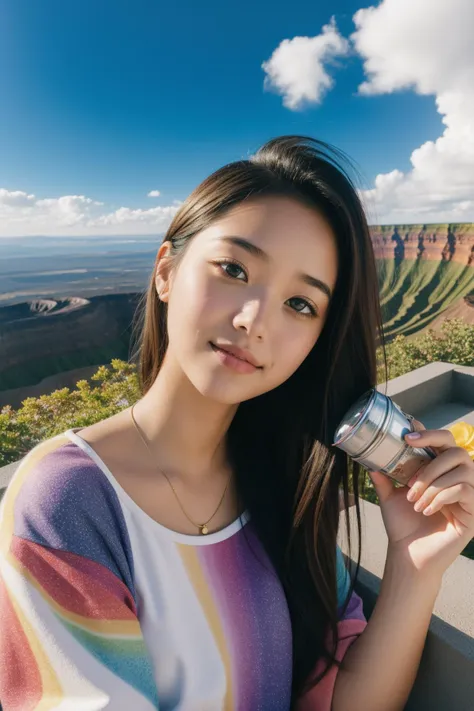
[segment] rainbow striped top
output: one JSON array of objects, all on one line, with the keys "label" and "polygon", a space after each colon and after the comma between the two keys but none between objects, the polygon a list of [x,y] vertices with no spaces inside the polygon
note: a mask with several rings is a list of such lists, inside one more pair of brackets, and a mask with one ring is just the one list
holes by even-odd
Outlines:
[{"label": "rainbow striped top", "polygon": [[[72,429],[39,443],[21,461],[0,505],[0,700],[4,711],[57,710],[170,711],[289,711],[292,667],[292,635],[285,595],[274,571],[259,542],[247,513],[220,531],[203,536],[181,535],[155,522],[126,493],[93,448]],[[360,598],[354,594],[339,621],[339,659],[366,626]],[[300,702],[300,710],[330,711],[336,668]],[[338,548],[338,593],[341,607],[347,595],[349,581],[342,555]]]}]

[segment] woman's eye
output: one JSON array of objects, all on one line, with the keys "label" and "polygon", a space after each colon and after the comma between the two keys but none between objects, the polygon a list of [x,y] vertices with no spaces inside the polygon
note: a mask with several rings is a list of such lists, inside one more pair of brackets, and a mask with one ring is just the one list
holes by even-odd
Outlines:
[{"label": "woman's eye", "polygon": [[[232,279],[247,281],[247,275],[245,269],[237,263],[229,260],[220,260],[215,262],[214,262],[225,275]],[[297,297],[293,297],[288,300],[297,306],[291,305],[292,310],[301,315],[309,317],[316,317],[318,314],[317,310],[308,300]],[[243,279],[242,277],[238,275],[243,275]]]},{"label": "woman's eye", "polygon": [[[307,300],[296,297],[292,297],[294,298],[289,299],[289,302],[297,302],[298,308],[290,307],[298,313],[307,316],[317,316],[317,311]],[[308,311],[304,311],[305,308]]]},{"label": "woman's eye", "polygon": [[234,262],[230,261],[222,261],[217,263],[221,270],[228,276],[234,279],[242,279],[237,275],[241,272],[246,280],[246,274],[244,270],[241,266]]}]

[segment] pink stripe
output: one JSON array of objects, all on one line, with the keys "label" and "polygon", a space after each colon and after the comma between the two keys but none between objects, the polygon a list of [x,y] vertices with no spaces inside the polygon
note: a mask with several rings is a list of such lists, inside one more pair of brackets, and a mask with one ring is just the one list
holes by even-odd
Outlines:
[{"label": "pink stripe", "polygon": [[6,710],[13,711],[33,711],[41,699],[42,691],[42,682],[37,663],[27,637],[15,612],[8,592],[0,577],[0,607],[2,617],[0,639],[0,698]]},{"label": "pink stripe", "polygon": [[[11,545],[11,552],[28,571],[55,602],[68,611],[90,619],[117,620],[135,620],[136,616],[134,600],[127,588],[113,573],[103,566],[73,553],[50,549],[24,539],[14,536]],[[90,594],[91,586],[95,587],[94,602],[92,605]]]},{"label": "pink stripe", "polygon": [[[333,666],[326,676],[297,703],[296,711],[330,711],[338,669],[336,666]],[[351,645],[365,629],[367,622],[363,620],[355,619],[341,620],[338,624],[339,641],[336,652],[336,657],[340,662]],[[325,668],[325,661],[319,660],[315,668],[315,673],[318,674]]]}]

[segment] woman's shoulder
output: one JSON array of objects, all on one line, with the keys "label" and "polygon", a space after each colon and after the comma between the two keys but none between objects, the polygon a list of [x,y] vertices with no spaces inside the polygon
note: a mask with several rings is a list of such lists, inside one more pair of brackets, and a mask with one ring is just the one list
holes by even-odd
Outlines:
[{"label": "woman's shoulder", "polygon": [[105,499],[113,498],[113,489],[107,486],[107,480],[98,464],[90,457],[87,451],[80,447],[69,434],[73,430],[69,430],[42,441],[32,448],[20,462],[5,492],[5,503],[13,504],[16,509],[58,512],[65,507],[79,511],[82,507],[92,513],[93,502],[104,503]]},{"label": "woman's shoulder", "polygon": [[130,569],[131,552],[125,520],[118,496],[102,470],[89,454],[69,437],[67,431],[43,441],[36,445],[20,462],[2,500],[0,512],[0,535],[3,550],[15,540],[29,541],[33,545],[63,551],[91,559],[106,566],[123,578],[123,569]]},{"label": "woman's shoulder", "polygon": [[20,462],[4,496],[17,511],[41,510],[51,516],[65,512],[71,515],[70,525],[79,512],[92,516],[98,516],[100,507],[109,508],[118,515],[120,511],[120,507],[116,492],[108,479],[100,454],[104,447],[116,452],[119,445],[119,436],[111,446],[111,434],[118,428],[114,423],[116,415],[83,428],[75,427],[41,441],[32,448]]}]

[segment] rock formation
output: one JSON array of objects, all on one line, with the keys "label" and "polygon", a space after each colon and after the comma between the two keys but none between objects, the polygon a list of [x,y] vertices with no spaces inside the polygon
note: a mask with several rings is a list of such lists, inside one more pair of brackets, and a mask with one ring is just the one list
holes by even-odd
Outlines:
[{"label": "rock formation", "polygon": [[474,224],[470,223],[456,225],[452,224],[436,225],[394,225],[374,226],[370,228],[376,259],[402,259],[412,260],[417,259],[455,262],[468,266],[474,267]]}]

